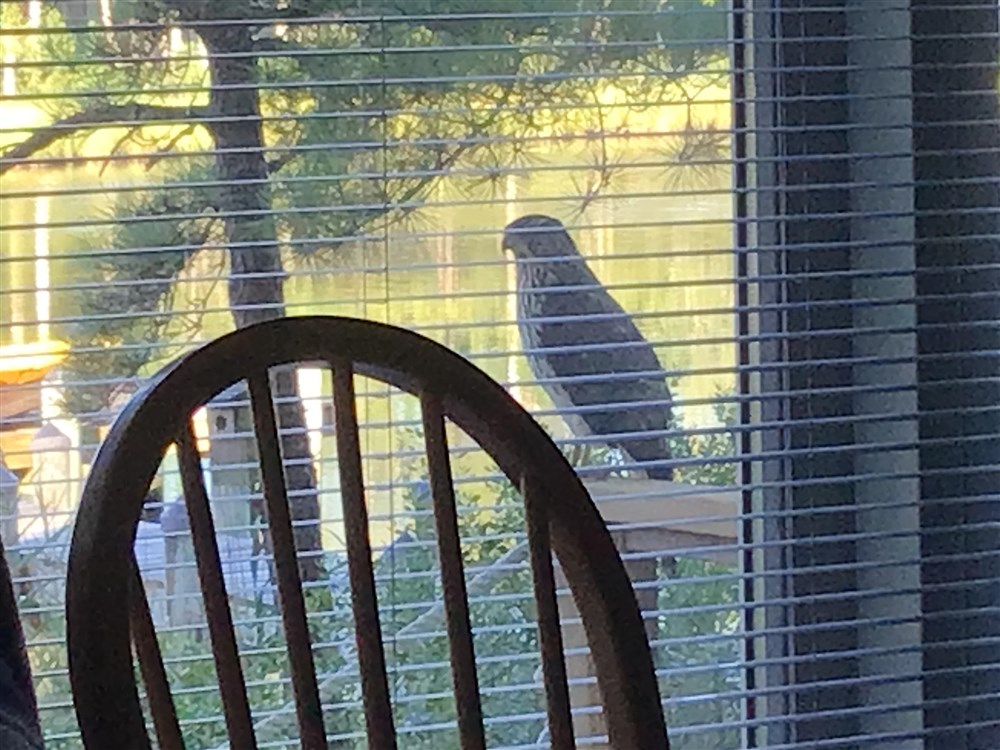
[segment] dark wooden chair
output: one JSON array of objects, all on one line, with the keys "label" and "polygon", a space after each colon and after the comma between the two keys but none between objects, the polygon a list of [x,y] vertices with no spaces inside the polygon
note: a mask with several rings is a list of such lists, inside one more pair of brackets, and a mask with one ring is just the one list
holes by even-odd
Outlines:
[{"label": "dark wooden chair", "polygon": [[0,539],[0,748],[7,750],[40,750],[43,746],[36,699],[24,636],[18,611],[12,576],[2,539]]},{"label": "dark wooden chair", "polygon": [[[98,452],[83,493],[70,553],[67,598],[69,666],[76,709],[86,747],[138,750],[151,747],[133,671],[134,645],[160,749],[171,750],[184,747],[153,626],[132,555],[132,545],[147,491],[170,444],[176,444],[228,734],[233,749],[255,748],[253,729],[191,418],[197,408],[241,380],[248,384],[302,748],[327,748],[287,498],[271,382],[276,367],[323,362],[333,370],[335,420],[353,610],[358,632],[380,634],[359,446],[353,374],[375,378],[419,397],[436,528],[459,733],[463,749],[486,747],[444,422],[450,419],[490,454],[524,498],[551,746],[560,749],[575,747],[551,553],[557,554],[583,622],[598,678],[610,744],[620,750],[667,750],[668,744],[654,668],[633,589],[609,533],[583,485],[551,439],[500,385],[460,356],[418,334],[376,323],[336,317],[299,317],[259,324],[225,336],[171,363],[126,406]],[[380,750],[397,747],[381,637],[359,639],[358,654],[369,748]]]}]

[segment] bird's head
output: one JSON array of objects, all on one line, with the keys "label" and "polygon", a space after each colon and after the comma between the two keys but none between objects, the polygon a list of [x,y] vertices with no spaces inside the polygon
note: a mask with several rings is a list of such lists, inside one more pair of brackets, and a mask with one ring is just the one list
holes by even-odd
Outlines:
[{"label": "bird's head", "polygon": [[515,260],[548,259],[556,260],[560,259],[567,260],[579,258],[579,254],[565,227],[559,220],[549,216],[538,214],[532,214],[518,218],[505,227],[502,243],[503,250],[511,252]]}]

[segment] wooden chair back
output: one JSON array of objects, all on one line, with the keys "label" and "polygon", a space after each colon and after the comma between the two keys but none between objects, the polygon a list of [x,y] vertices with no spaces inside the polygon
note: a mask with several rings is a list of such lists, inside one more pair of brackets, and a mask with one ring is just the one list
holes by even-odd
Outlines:
[{"label": "wooden chair back", "polygon": [[39,750],[43,747],[37,702],[33,686],[32,675],[14,588],[14,581],[2,538],[0,538],[0,748],[7,750]]},{"label": "wooden chair back", "polygon": [[653,665],[634,592],[609,533],[582,483],[550,438],[499,384],[460,356],[422,336],[394,327],[346,317],[286,318],[242,329],[210,343],[170,364],[126,406],[100,448],[85,485],[72,539],[67,592],[69,667],[76,710],[86,747],[143,749],[151,747],[132,669],[135,648],[160,749],[181,750],[183,742],[152,619],[131,552],[144,500],[168,447],[175,444],[230,746],[244,750],[257,747],[213,523],[192,425],[192,414],[218,394],[244,380],[248,385],[301,744],[307,750],[327,747],[289,507],[272,387],[275,368],[322,362],[332,370],[334,412],[353,614],[359,638],[358,655],[369,748],[381,750],[397,747],[375,589],[353,376],[358,374],[380,380],[419,397],[438,546],[459,736],[464,750],[486,747],[445,424],[449,419],[478,443],[523,494],[551,745],[560,750],[575,748],[551,553],[556,553],[583,621],[602,696],[610,744],[621,750],[667,750],[668,743]]}]

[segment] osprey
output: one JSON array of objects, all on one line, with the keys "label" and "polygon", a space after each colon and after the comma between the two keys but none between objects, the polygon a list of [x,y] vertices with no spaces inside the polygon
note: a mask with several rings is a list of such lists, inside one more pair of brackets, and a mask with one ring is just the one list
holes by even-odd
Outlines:
[{"label": "osprey", "polygon": [[664,371],[654,351],[630,317],[593,274],[560,220],[544,215],[528,215],[511,222],[504,230],[503,249],[512,253],[516,266],[518,311],[518,325],[523,346],[531,370],[562,415],[572,433],[578,437],[599,436],[610,446],[621,450],[632,463],[642,464],[648,478],[672,480],[671,452],[664,432],[671,423],[671,396]]}]

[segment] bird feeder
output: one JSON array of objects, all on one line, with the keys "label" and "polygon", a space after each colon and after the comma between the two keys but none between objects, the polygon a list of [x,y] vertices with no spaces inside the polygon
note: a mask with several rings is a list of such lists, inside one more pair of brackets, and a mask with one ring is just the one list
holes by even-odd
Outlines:
[{"label": "bird feeder", "polygon": [[31,468],[31,456],[28,444],[38,423],[38,414],[41,410],[41,384],[44,378],[64,361],[68,355],[70,348],[65,342],[50,340],[38,342],[0,346],[0,448],[5,454],[7,468],[20,473]]}]

